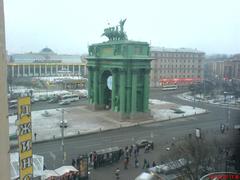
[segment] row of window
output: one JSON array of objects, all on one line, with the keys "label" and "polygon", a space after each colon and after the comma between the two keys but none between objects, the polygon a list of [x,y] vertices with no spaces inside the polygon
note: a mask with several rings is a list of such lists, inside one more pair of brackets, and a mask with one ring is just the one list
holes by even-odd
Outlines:
[{"label": "row of window", "polygon": [[195,58],[199,57],[202,57],[202,54],[196,53],[192,54],[194,53],[180,53],[166,52],[168,53],[162,52],[153,52],[152,51],[151,56],[156,57],[192,57],[190,58],[195,57]]},{"label": "row of window", "polygon": [[163,59],[158,59],[151,61],[154,63],[194,63],[198,62],[199,64],[203,62],[202,61],[201,59],[173,59],[165,58]]},{"label": "row of window", "polygon": [[158,76],[160,77],[154,76],[155,77],[151,78],[151,81],[162,79],[169,78],[201,78],[201,75],[196,75],[198,76],[194,75],[172,75],[168,76]]},{"label": "row of window", "polygon": [[172,70],[174,69],[170,70],[162,70],[156,71],[155,69],[154,73],[171,73],[169,72],[174,73],[180,73],[178,72],[182,73],[180,72],[187,73],[193,73],[197,72],[200,73],[201,71],[202,70],[195,71],[193,68],[192,70],[190,69],[184,70],[186,69]]},{"label": "row of window", "polygon": [[[181,65],[174,65],[176,66],[172,65],[161,65],[157,67],[161,68],[175,68],[173,67],[178,68],[195,68],[195,66],[194,65],[190,66],[192,65],[183,65],[179,64]],[[196,67],[200,68],[203,66],[199,65]],[[156,68],[157,66],[154,67]]]},{"label": "row of window", "polygon": [[36,74],[36,75],[41,73],[42,74],[57,74],[59,70],[60,71],[69,71],[71,73],[79,73],[79,70],[81,74],[85,74],[84,71],[84,66],[80,66],[80,69],[79,66],[74,67],[74,69],[73,70],[73,66],[69,66],[69,68],[68,69],[61,66],[55,67],[57,66],[52,66],[52,68],[48,66],[47,65],[45,69],[45,66],[35,66],[35,69],[33,65],[28,66],[24,66],[24,68],[21,64],[20,66],[8,66],[8,73],[12,75],[13,76],[19,76],[31,74]]}]

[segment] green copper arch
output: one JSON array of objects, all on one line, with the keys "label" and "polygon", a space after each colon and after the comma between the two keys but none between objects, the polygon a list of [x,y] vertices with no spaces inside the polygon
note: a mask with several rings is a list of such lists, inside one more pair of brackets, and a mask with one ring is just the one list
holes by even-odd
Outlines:
[{"label": "green copper arch", "polygon": [[[110,108],[111,111],[118,114],[123,118],[131,118],[138,114],[148,114],[149,112],[148,104],[149,96],[149,83],[150,63],[152,59],[149,55],[149,44],[145,42],[122,40],[110,41],[89,46],[89,54],[87,58],[88,62],[87,66],[88,68],[88,78],[89,104],[94,110]],[[106,88],[106,79],[110,74],[112,77],[112,89],[110,93]]]}]

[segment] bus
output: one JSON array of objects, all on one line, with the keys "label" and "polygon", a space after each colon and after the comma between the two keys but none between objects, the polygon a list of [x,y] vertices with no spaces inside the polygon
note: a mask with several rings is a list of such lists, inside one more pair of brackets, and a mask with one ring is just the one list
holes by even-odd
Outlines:
[{"label": "bus", "polygon": [[18,102],[18,100],[10,100],[12,101],[8,101],[8,105],[10,109],[14,109],[17,108]]},{"label": "bus", "polygon": [[166,85],[161,85],[161,90],[165,91],[170,90],[176,90],[177,89],[177,85],[173,84],[169,85],[171,84],[164,84]]},{"label": "bus", "polygon": [[80,99],[79,95],[73,94],[71,95],[64,95],[61,97],[61,101],[66,101],[71,102],[78,101]]}]

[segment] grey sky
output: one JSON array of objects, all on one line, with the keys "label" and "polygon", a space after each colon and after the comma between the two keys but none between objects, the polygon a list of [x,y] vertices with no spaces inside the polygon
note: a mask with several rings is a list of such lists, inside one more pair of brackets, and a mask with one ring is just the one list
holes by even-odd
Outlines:
[{"label": "grey sky", "polygon": [[106,37],[100,37],[108,22],[112,25],[117,25],[120,19],[127,18],[125,25],[125,29],[129,39],[151,42],[151,46],[162,46],[172,48],[178,48],[182,47],[191,48],[196,48],[207,53],[226,53],[231,54],[236,53],[240,53],[240,0],[117,0],[119,1],[111,0],[4,0],[5,4],[5,21],[7,49],[9,53],[19,53],[32,51],[37,52],[46,46],[51,48],[58,53],[74,53],[79,54],[86,53],[88,44],[106,41]]}]

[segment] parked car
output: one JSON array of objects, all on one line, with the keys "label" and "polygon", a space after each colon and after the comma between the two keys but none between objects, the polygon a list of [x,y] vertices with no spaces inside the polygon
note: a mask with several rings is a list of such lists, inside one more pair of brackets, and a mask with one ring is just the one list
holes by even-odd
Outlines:
[{"label": "parked car", "polygon": [[71,103],[70,101],[62,101],[58,104],[61,105],[67,105]]},{"label": "parked car", "polygon": [[153,142],[148,140],[143,139],[141,140],[136,141],[136,146],[139,148],[144,148],[144,147],[149,145],[153,148],[154,143]]},{"label": "parked car", "polygon": [[58,103],[59,101],[59,99],[57,98],[53,98],[49,100],[48,103]]},{"label": "parked car", "polygon": [[9,136],[9,140],[17,140],[18,136],[17,133],[13,133],[15,134],[10,134]]}]

